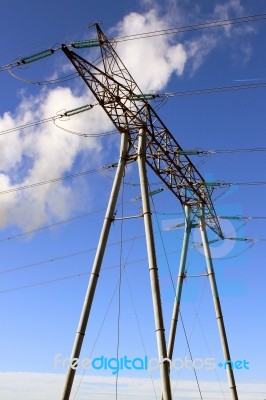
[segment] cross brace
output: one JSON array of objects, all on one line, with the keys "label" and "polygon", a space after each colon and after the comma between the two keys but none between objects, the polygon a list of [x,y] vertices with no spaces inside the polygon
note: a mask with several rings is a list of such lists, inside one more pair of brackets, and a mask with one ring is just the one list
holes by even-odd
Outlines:
[{"label": "cross brace", "polygon": [[119,57],[113,46],[103,33],[98,24],[96,26],[101,52],[101,64],[91,63],[69,49],[66,45],[62,45],[63,51],[104,110],[120,133],[127,132],[129,139],[129,154],[132,159],[137,159],[138,139],[139,129],[144,129],[146,133],[146,162],[155,173],[180,201],[183,207],[188,206],[194,219],[198,221],[200,206],[204,205],[206,212],[206,223],[219,237],[223,238],[222,231],[211,200],[211,189],[206,184],[205,180],[194,165],[183,151],[181,147],[155,111],[148,102],[145,97]]}]

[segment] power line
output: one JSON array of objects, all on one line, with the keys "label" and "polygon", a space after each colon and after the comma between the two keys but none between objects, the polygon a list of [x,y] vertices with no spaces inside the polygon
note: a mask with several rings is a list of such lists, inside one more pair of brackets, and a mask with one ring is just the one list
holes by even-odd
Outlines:
[{"label": "power line", "polygon": [[266,87],[266,83],[264,80],[263,82],[235,85],[226,86],[214,87],[198,89],[193,89],[189,90],[172,92],[164,93],[149,93],[150,97],[154,99],[159,98],[164,98],[188,96],[206,94],[211,94],[215,93],[242,90],[255,89],[264,88]]},{"label": "power line", "polygon": [[[207,29],[211,29],[230,25],[246,23],[251,22],[262,21],[266,19],[266,13],[261,13],[259,14],[245,16],[234,18],[230,18],[222,20],[209,21],[209,22],[190,25],[159,30],[118,37],[116,37],[110,40],[116,42],[121,42],[167,35]],[[0,71],[7,70],[11,70],[12,68],[31,63],[47,57],[53,54],[62,48],[60,47],[46,49],[29,56],[21,58],[15,62],[0,67]],[[81,49],[91,47],[101,46],[97,39],[91,39],[89,40],[77,41],[66,45],[67,47],[71,47]]]},{"label": "power line", "polygon": [[239,17],[213,21],[202,23],[172,28],[153,31],[130,35],[113,38],[114,41],[117,42],[127,41],[153,37],[181,33],[200,30],[206,29],[210,29],[220,27],[231,25],[264,20],[266,19],[266,13],[261,13],[259,14]]},{"label": "power line", "polygon": [[[78,177],[97,172],[101,172],[116,167],[118,163],[111,163],[113,164],[108,164],[102,167],[89,170],[83,171],[76,173],[46,180],[33,183],[26,185],[16,187],[2,191],[0,191],[0,195],[2,195],[31,188],[41,186],[46,184],[55,183],[59,181],[66,180]],[[241,186],[246,185],[255,186],[266,185],[266,181],[254,182],[228,182],[219,181],[215,182],[204,182],[204,185],[211,186],[221,186],[219,187],[236,185]],[[179,187],[183,187],[182,183]]]},{"label": "power line", "polygon": [[67,129],[61,126],[54,120],[55,121],[53,121],[57,128],[58,128],[64,131],[73,135],[84,137],[88,137],[93,138],[109,136],[114,134],[117,133],[117,130],[114,130],[101,133],[91,134],[87,134],[79,132],[74,131],[69,129]]},{"label": "power line", "polygon": [[177,154],[190,156],[195,155],[200,155],[198,156],[204,155],[223,154],[244,153],[249,152],[247,153],[260,152],[264,152],[266,151],[266,147],[260,147],[256,148],[248,148],[228,149],[197,149],[199,148],[193,149],[189,149],[177,151]]},{"label": "power line", "polygon": [[266,148],[264,147],[261,147],[257,148],[247,148],[229,149],[212,149],[208,150],[196,149],[195,150],[199,155],[202,154],[206,154],[210,155],[215,154],[226,154],[237,153],[241,153],[252,152],[250,153],[257,152],[265,152],[266,150]]},{"label": "power line", "polygon": [[261,181],[259,182],[220,182],[214,183],[213,187],[214,186],[247,186],[259,186],[266,185],[266,181]]},{"label": "power line", "polygon": [[[80,136],[88,138],[94,138],[108,136],[118,132],[115,130],[110,131],[94,134],[78,133],[67,129],[55,123],[55,121],[59,119],[59,120],[66,116],[62,114],[57,115],[40,120],[36,121],[33,121],[26,124],[0,131],[0,136],[22,130],[36,126],[49,122],[54,122],[57,127],[69,133]],[[88,110],[83,110],[86,111]]]},{"label": "power line", "polygon": [[[69,258],[74,257],[95,251],[97,249],[94,247],[92,248],[91,248],[72,253],[64,254],[59,256],[41,260],[32,263],[26,264],[11,268],[2,270],[0,270],[0,275],[19,271],[37,266]],[[141,235],[133,237],[123,240],[123,243],[129,242],[145,237],[145,235]],[[121,245],[121,240],[114,242],[108,244],[107,247],[113,247],[111,246]],[[112,267],[110,267],[106,269],[110,269]]]},{"label": "power line", "polygon": [[[98,104],[91,104],[83,106],[57,114],[54,116],[35,121],[0,131],[0,136],[36,126],[49,122],[53,122],[59,128],[71,134],[88,138],[108,136],[114,134],[116,130],[94,134],[80,133],[65,128],[57,124],[56,121],[66,117],[68,117],[91,109]],[[149,100],[154,100],[157,98],[168,98],[178,96],[188,96],[204,94],[208,94],[231,91],[252,89],[265,88],[266,86],[266,82],[259,82],[261,83],[246,84],[227,86],[206,88],[164,93],[148,93]],[[248,148],[244,149],[205,150],[197,149],[192,150],[192,155],[198,155],[205,154],[209,155],[214,154],[230,153],[253,152],[262,152],[266,151],[266,148]]]},{"label": "power line", "polygon": [[[11,68],[6,68],[9,73],[12,77],[25,83],[30,84],[42,86],[53,85],[70,81],[75,79],[79,77],[79,76],[76,72],[62,76],[57,78],[46,80],[32,80],[18,75],[13,72],[14,67],[18,67],[18,69],[21,69],[20,63],[17,65],[13,65],[9,67]],[[94,65],[98,65],[98,57],[95,61],[94,59]],[[37,58],[33,61],[36,61],[44,57]],[[0,68],[0,73],[1,71],[1,66]]]},{"label": "power line", "polygon": [[[266,185],[266,181],[262,181],[238,182],[232,182],[220,181],[210,182],[202,181],[200,182],[196,182],[197,185],[201,185],[208,188],[209,187],[214,188],[219,187],[223,188],[221,187],[241,186],[262,186]],[[175,186],[179,189],[186,188],[189,186],[185,183],[180,183]],[[159,189],[158,192],[166,189],[166,186],[165,188]],[[137,200],[139,197],[138,195]],[[152,191],[151,194],[152,196]],[[1,195],[1,191],[0,193]]]},{"label": "power line", "polygon": [[59,181],[66,180],[78,177],[87,175],[92,173],[99,172],[116,167],[118,165],[115,163],[111,164],[109,164],[102,167],[84,171],[68,175],[61,177],[54,178],[43,181],[41,181],[34,183],[5,190],[0,192],[0,195],[4,195],[10,193],[27,189],[44,185],[52,183],[55,183]]},{"label": "power line", "polygon": [[[0,270],[0,274],[4,274],[17,271],[28,268],[48,263],[55,262],[59,260],[68,258],[73,257],[91,252],[96,250],[96,248],[89,249],[74,253],[64,255],[50,259],[42,260],[41,261],[1,271]],[[75,274],[49,280],[42,281],[35,283],[7,289],[1,290],[0,294],[2,294],[43,285],[57,282],[76,278],[91,274],[88,272],[80,272]],[[227,240],[240,240],[244,242],[250,243],[253,245],[257,242],[266,241],[266,238],[232,238],[228,237]],[[147,256],[145,258],[127,261],[127,265],[147,261]],[[133,241],[145,237],[145,235],[140,235],[124,240],[124,242]],[[109,270],[115,268],[120,268],[120,264],[102,268],[103,271]],[[108,244],[107,247],[112,246],[119,245],[121,241],[119,241]],[[177,249],[172,251],[167,251],[167,255],[178,253]],[[201,242],[195,243],[196,247],[201,247]],[[165,257],[164,253],[158,255],[158,257]],[[215,240],[209,242],[212,243],[220,240]],[[223,259],[227,259],[224,256]],[[236,257],[235,255],[231,257]]]},{"label": "power line", "polygon": [[50,122],[54,120],[54,118],[61,118],[61,116],[55,116],[53,117],[49,117],[41,120],[30,122],[29,123],[18,126],[0,131],[0,136],[15,132],[20,130],[40,125],[45,123]]},{"label": "power line", "polygon": [[[207,182],[203,181],[205,182],[197,182],[197,184],[201,184],[207,187],[221,187],[240,186],[261,186],[266,185],[266,181],[262,181],[238,182],[229,182],[221,181],[211,182]],[[187,187],[187,185],[182,183],[181,183],[176,186],[179,188],[183,188]],[[0,193],[1,195],[1,191]]]},{"label": "power line", "polygon": [[[96,134],[89,134],[76,132],[65,128],[57,124],[55,121],[61,119],[65,117],[70,117],[77,114],[90,110],[98,104],[96,103],[92,104],[89,104],[72,109],[63,112],[59,112],[54,116],[35,121],[29,122],[25,124],[14,127],[0,131],[0,136],[36,126],[49,122],[54,122],[57,127],[69,133],[80,136],[85,137],[99,137],[111,135],[118,131],[114,130]],[[152,93],[148,94],[150,100],[155,99],[159,97],[164,97],[168,98],[170,97],[188,95],[210,93],[214,93],[222,91],[237,90],[255,88],[266,87],[266,82],[262,82],[262,83],[239,85],[209,88],[190,90],[179,92],[171,92],[162,94],[158,93]],[[215,154],[245,152],[262,152],[266,151],[266,148],[248,148],[244,149],[230,149],[212,150],[194,149],[190,151],[186,151],[188,155]]]},{"label": "power line", "polygon": [[100,208],[102,209],[97,209],[90,212],[79,215],[63,220],[47,225],[37,228],[26,231],[10,236],[2,238],[0,238],[0,242],[9,241],[13,239],[17,239],[40,231],[48,229],[53,228],[62,224],[69,223],[67,222],[72,222],[79,219],[90,216],[94,214],[99,213],[105,211],[105,208]]},{"label": "power line", "polygon": [[[95,209],[90,212],[82,214],[53,223],[37,228],[36,228],[13,235],[1,238],[0,237],[0,242],[9,241],[11,240],[20,238],[44,230],[56,227],[57,226],[67,223],[72,222],[76,220],[90,216],[98,213],[103,212],[107,209],[105,208],[101,208],[99,209]],[[123,202],[123,204],[131,204],[137,200],[135,199],[131,199]],[[183,215],[183,212],[179,213],[173,213],[170,215]],[[164,215],[168,215],[170,214],[164,213],[157,213],[160,214]],[[245,217],[248,218],[250,217]]]},{"label": "power line", "polygon": [[76,278],[91,274],[89,273],[91,272],[85,272],[77,274],[76,274],[58,278],[53,279],[44,281],[37,282],[32,284],[29,284],[17,287],[6,289],[0,291],[0,294],[3,294],[21,290],[31,288],[48,284]]},{"label": "power line", "polygon": [[23,82],[37,85],[41,86],[44,85],[52,85],[66,82],[74,79],[78,77],[78,75],[77,73],[73,73],[60,77],[54,79],[38,81],[39,80],[32,80],[16,75],[11,68],[7,70],[13,78],[23,81]]},{"label": "power line", "polygon": [[235,216],[219,216],[217,217],[221,219],[225,219],[242,220],[262,220],[266,219],[266,216],[246,216],[239,215]]},{"label": "power line", "polygon": [[[48,229],[67,223],[99,213],[105,211],[105,208],[101,208],[99,209],[95,209],[90,212],[82,214],[66,219],[50,224],[37,228],[26,231],[11,236],[3,237],[5,238],[0,238],[0,242],[8,241],[26,236],[44,230]],[[218,214],[218,218],[222,219],[245,220],[265,220],[266,216],[245,216],[241,215],[233,216],[219,216]],[[167,216],[183,216],[183,212],[159,212],[154,210],[153,213],[155,214]],[[132,200],[125,201],[124,204],[131,203],[134,199],[130,199]]]},{"label": "power line", "polygon": [[[208,29],[227,25],[231,25],[240,23],[261,21],[266,18],[266,13],[260,13],[252,15],[239,17],[235,18],[231,18],[222,20],[216,20],[198,24],[188,25],[161,30],[152,31],[148,32],[144,32],[132,35],[122,36],[113,38],[112,40],[119,41],[123,41],[135,38],[143,38],[140,36],[146,37],[144,36],[149,35],[148,37],[152,37],[150,35],[167,34],[174,33],[172,34],[202,29]],[[33,48],[45,41],[40,41],[35,44],[27,47],[22,47],[18,49],[20,51],[25,50],[28,48]],[[83,30],[81,28],[76,30],[70,31],[66,34],[75,33]],[[14,53],[14,49],[10,51],[5,53],[0,54],[7,54]],[[51,38],[56,38],[56,36],[51,36]],[[54,51],[58,50],[55,47]]]},{"label": "power line", "polygon": [[80,133],[68,130],[55,123],[56,120],[61,120],[66,117],[69,118],[74,115],[79,114],[92,109],[99,104],[96,103],[92,104],[88,104],[72,109],[64,111],[62,110],[55,115],[54,116],[35,121],[29,122],[25,124],[7,129],[0,131],[0,136],[4,135],[29,128],[36,126],[41,125],[48,122],[54,122],[57,127],[69,133],[80,136],[88,138],[94,138],[106,136],[114,134],[116,130],[105,132],[92,134]]},{"label": "power line", "polygon": [[[0,135],[4,135],[10,133],[42,124],[60,119],[67,117],[69,118],[74,115],[82,113],[86,111],[90,110],[98,104],[96,103],[92,104],[88,104],[72,109],[64,111],[59,112],[55,115],[54,116],[35,121],[29,122],[25,124],[7,129],[0,131]],[[97,135],[92,135],[95,136]]]}]

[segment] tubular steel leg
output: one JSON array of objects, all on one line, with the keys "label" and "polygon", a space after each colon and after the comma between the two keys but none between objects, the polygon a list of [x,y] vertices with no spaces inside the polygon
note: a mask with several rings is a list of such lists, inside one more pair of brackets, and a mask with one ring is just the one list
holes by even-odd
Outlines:
[{"label": "tubular steel leg", "polygon": [[190,210],[188,206],[185,206],[185,228],[181,256],[179,270],[176,290],[171,324],[169,338],[168,342],[167,355],[169,359],[172,359],[177,325],[179,315],[179,311],[182,291],[184,278],[187,255],[189,240],[190,235],[191,231]]},{"label": "tubular steel leg", "polygon": [[[120,158],[117,169],[104,221],[96,253],[88,287],[80,319],[78,328],[75,339],[71,356],[71,360],[79,358],[89,316],[95,292],[103,258],[109,233],[114,214],[116,204],[122,179],[125,169],[128,146],[128,133],[122,133],[121,139]],[[76,370],[69,366],[66,377],[61,399],[64,400],[68,400],[70,396]]]},{"label": "tubular steel leg", "polygon": [[[208,273],[211,287],[217,321],[221,340],[224,357],[225,361],[231,360],[227,338],[221,307],[217,286],[209,245],[206,229],[204,210],[203,211],[200,224],[200,228],[203,244],[207,266]],[[228,380],[232,398],[234,400],[238,400],[238,396],[235,382],[234,375],[231,363],[229,361],[226,365]]]},{"label": "tubular steel leg", "polygon": [[[167,355],[165,336],[165,331],[163,321],[163,315],[161,301],[159,282],[158,271],[157,265],[153,232],[151,215],[149,199],[147,178],[145,161],[146,157],[146,135],[144,130],[140,128],[139,135],[138,162],[143,211],[147,248],[152,295],[156,332],[159,360],[166,359]],[[164,400],[172,400],[170,380],[168,369],[168,361],[160,363],[160,368],[162,383],[162,391]]]}]

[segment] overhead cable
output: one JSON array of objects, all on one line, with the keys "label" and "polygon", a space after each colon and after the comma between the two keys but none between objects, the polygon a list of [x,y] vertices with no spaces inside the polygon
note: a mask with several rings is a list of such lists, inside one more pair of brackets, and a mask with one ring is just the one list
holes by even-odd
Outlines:
[{"label": "overhead cable", "polygon": [[[27,264],[12,268],[0,271],[0,274],[5,274],[13,272],[17,272],[26,269],[45,264],[81,255],[91,252],[96,250],[96,247],[84,250],[74,253],[67,254],[56,257],[38,261],[33,263]],[[74,278],[89,274],[89,272],[81,272],[72,275],[45,281],[40,282],[23,286],[16,287],[0,291],[0,294],[18,290],[37,286],[65,280]],[[250,245],[248,249],[256,243],[262,241],[266,241],[266,238],[224,238],[230,240],[238,240],[243,242],[250,243]],[[141,262],[145,262],[147,259],[145,256],[145,258],[128,261],[127,260],[127,264],[133,264]],[[145,235],[139,235],[134,237],[124,240],[124,242],[134,241],[141,238],[145,237]],[[110,270],[116,268],[120,268],[119,264],[101,269],[104,270]],[[107,247],[119,245],[120,241],[108,243]],[[221,257],[221,259],[235,258],[236,256],[241,254],[242,252],[230,257]],[[167,251],[168,255],[179,253],[175,250],[173,251]],[[202,243],[198,242],[194,242],[195,247],[201,247]],[[210,240],[209,242],[210,244],[220,240]],[[158,254],[158,257],[162,257],[166,255],[162,253],[163,254]]]},{"label": "overhead cable", "polygon": [[82,214],[63,220],[37,228],[34,228],[30,230],[18,233],[13,235],[0,238],[0,242],[9,241],[23,237],[28,235],[32,235],[34,233],[41,231],[59,226],[66,223],[72,222],[76,220],[84,218],[95,214],[100,213],[105,211],[105,208],[101,208],[99,209],[93,210],[90,212]]},{"label": "overhead cable", "polygon": [[[3,195],[27,189],[44,185],[74,178],[87,175],[93,173],[100,172],[117,167],[117,163],[111,163],[113,164],[108,164],[102,167],[97,168],[83,171],[67,175],[33,183],[26,185],[14,187],[6,190],[0,191],[0,195]],[[222,181],[210,182],[205,182],[205,181],[201,184],[207,187],[219,187],[242,186],[257,186],[266,185],[266,181],[242,182],[226,182]],[[150,195],[161,192],[163,190],[159,189],[155,191],[150,193]],[[181,188],[187,187],[182,183],[177,186]],[[197,182],[198,185],[201,182]]]},{"label": "overhead cable", "polygon": [[84,171],[60,177],[50,179],[43,181],[41,181],[22,186],[15,187],[0,192],[0,195],[2,195],[31,188],[53,183],[64,180],[66,180],[78,177],[87,175],[92,173],[99,172],[116,167],[118,165],[115,163],[111,164],[109,164],[102,167]]},{"label": "overhead cable", "polygon": [[[64,254],[59,256],[41,260],[35,262],[22,265],[7,269],[0,270],[0,275],[19,271],[41,265],[50,263],[69,258],[74,257],[92,252],[96,250],[98,248],[94,247],[92,248],[91,248],[72,253]],[[123,243],[130,242],[134,241],[138,239],[142,239],[146,235],[143,234],[136,236],[123,240]],[[113,242],[107,244],[107,248],[108,247],[116,246],[121,244],[121,240]],[[110,269],[115,267],[107,267],[109,268],[104,268],[106,269]]]},{"label": "overhead cable", "polygon": [[136,34],[129,35],[125,36],[116,37],[113,39],[115,42],[119,42],[147,38],[165,35],[182,33],[191,31],[195,31],[199,30],[216,28],[231,25],[245,23],[250,22],[261,21],[266,19],[266,13],[262,13],[258,14],[239,17],[213,21],[202,23],[172,28],[153,31]]},{"label": "overhead cable", "polygon": [[211,154],[209,155],[216,154],[227,154],[236,153],[255,152],[265,152],[266,150],[266,148],[264,147],[258,147],[256,148],[247,148],[229,149],[220,149],[202,150],[198,150],[198,154]]},{"label": "overhead cable", "polygon": [[78,77],[78,75],[77,73],[73,73],[69,74],[53,79],[38,81],[40,80],[31,80],[24,77],[18,75],[13,72],[13,68],[11,68],[7,70],[13,78],[23,81],[23,82],[38,85],[40,86],[45,85],[53,85],[66,82],[74,79]]},{"label": "overhead cable", "polygon": [[[95,107],[99,103],[95,103],[91,104],[88,104],[68,110],[63,110],[59,111],[56,115],[39,120],[30,122],[27,123],[22,125],[10,128],[3,130],[0,131],[0,136],[8,134],[14,132],[18,131],[35,126],[37,126],[45,123],[54,121],[62,119],[66,117],[70,117],[74,115],[82,113],[86,111],[90,110]],[[113,133],[114,131],[110,132],[95,134],[88,134],[84,133],[80,135],[86,137],[91,137],[104,136]]]},{"label": "overhead cable", "polygon": [[[246,23],[251,22],[262,21],[266,19],[266,13],[260,13],[260,14],[231,18],[220,20],[210,21],[208,22],[178,27],[153,31],[118,37],[109,40],[116,42],[122,42],[132,40],[148,38],[165,35],[182,33],[187,32],[207,29],[211,29],[230,25]],[[46,49],[25,57],[23,57],[9,64],[0,67],[0,71],[7,70],[23,65],[29,64],[36,61],[46,58],[56,53],[63,46],[58,46],[60,47]],[[101,44],[98,39],[87,39],[89,40],[84,40],[72,42],[70,44],[66,44],[67,47],[71,47],[77,49],[91,48],[93,47],[100,46]]]},{"label": "overhead cable", "polygon": [[264,81],[262,82],[245,84],[214,87],[198,89],[194,89],[181,91],[163,93],[159,93],[153,92],[150,95],[152,99],[153,96],[153,99],[166,97],[167,98],[174,97],[179,96],[177,97],[188,96],[206,94],[210,94],[222,92],[226,92],[240,90],[254,89],[265,88],[266,86],[266,82]]}]

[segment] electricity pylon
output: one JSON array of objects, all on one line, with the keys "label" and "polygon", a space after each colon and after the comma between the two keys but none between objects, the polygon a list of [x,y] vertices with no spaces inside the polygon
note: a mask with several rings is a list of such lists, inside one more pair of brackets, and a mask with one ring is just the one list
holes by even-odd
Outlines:
[{"label": "electricity pylon", "polygon": [[[94,296],[111,225],[115,218],[114,213],[121,183],[127,162],[137,160],[140,181],[142,205],[148,257],[158,352],[159,359],[172,358],[187,254],[189,237],[192,228],[200,226],[208,271],[225,361],[230,360],[230,356],[210,251],[206,230],[206,226],[212,229],[219,237],[224,238],[211,199],[211,191],[201,175],[164,124],[158,115],[148,102],[153,95],[143,94],[131,75],[117,54],[112,44],[103,33],[98,24],[95,24],[98,38],[74,43],[72,47],[81,48],[99,46],[101,53],[101,63],[96,65],[88,61],[69,49],[67,45],[62,45],[63,51],[113,123],[121,135],[120,156],[96,253],[89,283],[72,352],[71,359],[78,359],[79,357]],[[169,189],[179,200],[184,209],[186,225],[171,326],[167,349],[166,343],[157,265],[147,180],[146,164],[152,169]],[[167,361],[161,363],[162,396],[164,400],[172,400],[169,368]],[[70,395],[75,374],[75,370],[69,366],[61,400],[68,400]],[[226,366],[233,400],[238,400],[232,365],[229,361]]]}]

